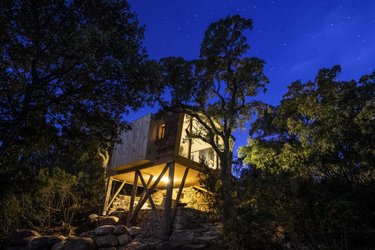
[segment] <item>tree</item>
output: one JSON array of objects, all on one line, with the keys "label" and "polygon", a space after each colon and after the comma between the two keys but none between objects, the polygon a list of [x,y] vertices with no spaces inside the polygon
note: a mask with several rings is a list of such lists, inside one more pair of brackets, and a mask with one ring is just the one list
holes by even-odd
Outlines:
[{"label": "tree", "polygon": [[364,76],[358,81],[337,81],[337,76],[341,69],[338,65],[332,68],[320,70],[314,82],[310,81],[304,84],[298,81],[291,84],[280,105],[276,107],[266,107],[253,125],[251,131],[252,136],[249,141],[249,145],[241,149],[246,162],[259,168],[267,167],[276,170],[285,169],[309,176],[314,176],[319,178],[330,177],[337,177],[345,179],[347,183],[358,183],[365,179],[374,177],[374,149],[375,135],[372,123],[374,119],[375,111],[374,99],[375,95],[375,72]]},{"label": "tree", "polygon": [[126,1],[31,1],[2,1],[0,5],[1,10],[0,19],[0,116],[0,151],[2,163],[7,159],[8,163],[23,156],[31,159],[34,151],[45,152],[57,149],[50,145],[67,144],[70,148],[84,147],[89,148],[91,152],[107,149],[117,134],[118,128],[127,124],[121,120],[121,115],[134,108],[144,105],[150,92],[149,83],[155,75],[142,45],[143,31],[129,5]]},{"label": "tree", "polygon": [[[139,23],[126,0],[114,1],[95,0],[89,1],[63,1],[31,0],[21,1],[0,1],[0,161],[1,209],[8,203],[7,197],[13,197],[13,202],[28,197],[34,209],[43,210],[32,197],[47,191],[37,180],[46,177],[58,182],[58,176],[53,173],[60,173],[78,180],[71,188],[82,206],[83,201],[94,203],[103,185],[104,173],[102,166],[108,158],[106,152],[117,138],[118,131],[127,127],[127,123],[122,119],[122,115],[151,101],[151,96],[154,90],[150,82],[157,81],[158,75],[154,68],[158,64],[149,60],[142,43],[144,29]],[[32,217],[32,213],[20,201],[20,219]],[[0,209],[1,218],[5,218],[9,216],[5,210]],[[15,226],[12,220],[7,225]],[[27,225],[24,220],[19,225]]]},{"label": "tree", "polygon": [[220,20],[209,25],[206,31],[201,47],[199,59],[189,61],[179,57],[162,58],[160,62],[163,74],[163,81],[172,97],[169,101],[160,97],[160,103],[165,110],[184,113],[194,118],[199,125],[199,129],[193,133],[187,131],[188,137],[200,139],[210,144],[218,155],[220,162],[220,197],[224,227],[227,228],[231,219],[232,197],[231,189],[233,152],[232,153],[234,139],[233,133],[236,129],[243,128],[245,122],[249,120],[258,104],[252,97],[256,96],[259,90],[264,89],[268,80],[263,73],[264,60],[253,57],[246,57],[245,54],[249,48],[246,37],[243,32],[252,28],[252,20],[233,15]]},{"label": "tree", "polygon": [[[278,106],[263,106],[258,117],[252,125],[248,146],[240,148],[240,155],[250,167],[243,173],[239,186],[253,201],[252,206],[246,205],[246,199],[239,203],[238,221],[246,221],[246,210],[250,218],[261,218],[264,211],[271,225],[281,225],[293,249],[316,249],[320,248],[331,249],[374,249],[373,234],[374,230],[375,164],[375,135],[374,131],[375,107],[375,72],[361,77],[359,81],[345,81],[336,79],[341,70],[339,66],[321,69],[314,80],[304,83],[299,81],[292,83]],[[248,231],[262,231],[258,224],[247,223],[246,230],[237,230],[238,235],[248,235]],[[264,243],[270,242],[267,238],[258,237]],[[242,203],[245,208],[241,210]],[[244,242],[249,242],[246,237]]]}]

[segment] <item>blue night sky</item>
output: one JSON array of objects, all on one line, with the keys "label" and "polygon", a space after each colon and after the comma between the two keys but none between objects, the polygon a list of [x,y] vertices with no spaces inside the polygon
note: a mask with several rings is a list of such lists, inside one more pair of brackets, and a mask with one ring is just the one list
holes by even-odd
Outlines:
[{"label": "blue night sky", "polygon": [[[319,69],[323,67],[330,67],[339,63],[342,67],[342,73],[340,78],[344,80],[357,79],[364,74],[372,72],[375,68],[375,1],[369,0],[330,0],[324,1],[302,0],[276,0],[272,1],[258,0],[249,1],[239,0],[192,0],[188,1],[176,0],[157,1],[153,0],[130,0],[132,10],[137,13],[139,21],[146,27],[144,44],[151,59],[158,59],[168,56],[181,56],[187,59],[198,58],[200,46],[206,27],[211,23],[230,14],[239,14],[244,17],[253,19],[254,29],[246,34],[251,48],[246,56],[256,56],[266,61],[265,72],[270,80],[266,93],[259,98],[265,102],[277,105],[287,90],[287,86],[292,82],[299,79],[305,81],[314,79]],[[130,121],[157,110],[147,107],[126,117]],[[237,139],[236,146],[244,145],[248,136],[248,132],[237,132],[235,135]]]}]

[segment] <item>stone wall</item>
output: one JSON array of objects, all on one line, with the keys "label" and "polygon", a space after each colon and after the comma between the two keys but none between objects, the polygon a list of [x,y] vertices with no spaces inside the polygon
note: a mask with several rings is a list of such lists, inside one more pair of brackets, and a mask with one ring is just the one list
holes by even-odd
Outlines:
[{"label": "stone wall", "polygon": [[[192,187],[184,188],[181,196],[180,203],[184,204],[186,208],[190,208],[195,209],[201,211],[208,211],[208,204],[205,199],[205,193],[197,188]],[[121,195],[119,194],[111,206],[109,212],[110,214],[115,211],[128,211],[129,207],[130,200],[130,196],[126,195]],[[158,190],[152,194],[152,198],[154,202],[158,208],[163,208],[163,200],[166,194],[166,190]],[[176,199],[178,191],[178,187],[173,190],[173,199]],[[150,205],[148,200],[143,207],[145,209],[150,209]],[[136,197],[135,201],[135,205],[139,202],[139,197]]]},{"label": "stone wall", "polygon": [[[178,232],[182,230],[185,230],[197,228],[201,228],[201,226],[210,222],[210,217],[207,212],[199,211],[194,209],[188,208],[179,207],[176,212],[176,215],[174,219],[173,230],[174,232]],[[139,212],[135,224],[143,229],[142,233],[144,237],[159,237],[161,232],[160,224],[157,217],[156,213],[151,209],[144,209]],[[164,209],[157,209],[160,217],[163,221],[164,215]]]},{"label": "stone wall", "polygon": [[[205,193],[202,191],[196,188],[192,187],[188,187],[183,189],[182,194],[179,202],[184,204],[186,208],[190,208],[195,209],[201,211],[208,211],[209,209],[208,204],[205,199]],[[151,195],[155,203],[161,205],[166,194],[166,190],[160,190]],[[178,191],[178,188],[174,188],[176,189],[173,189],[173,194],[172,199],[176,199]]]}]

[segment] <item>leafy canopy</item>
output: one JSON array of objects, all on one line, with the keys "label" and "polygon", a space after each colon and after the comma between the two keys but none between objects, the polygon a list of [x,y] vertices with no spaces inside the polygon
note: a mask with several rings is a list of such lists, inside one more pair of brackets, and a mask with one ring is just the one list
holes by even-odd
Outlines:
[{"label": "leafy canopy", "polygon": [[[164,99],[160,100],[164,108],[178,112],[182,112],[192,116],[200,123],[202,129],[194,134],[190,134],[191,137],[199,138],[211,144],[219,155],[223,154],[225,149],[218,146],[215,139],[217,135],[224,144],[232,140],[232,133],[235,129],[243,127],[244,122],[248,121],[256,103],[251,97],[256,96],[259,90],[264,89],[268,80],[263,73],[264,60],[253,57],[246,57],[245,53],[250,49],[244,32],[252,28],[252,20],[233,15],[220,20],[209,25],[207,29],[201,46],[199,59],[191,60],[186,60],[180,57],[170,57],[161,59],[160,63],[163,71],[163,80],[172,97],[170,101]],[[226,150],[231,150],[229,143]]]},{"label": "leafy canopy", "polygon": [[333,68],[320,70],[315,80],[304,83],[298,81],[291,84],[287,93],[279,106],[275,107],[270,106],[265,108],[254,124],[252,128],[248,146],[242,148],[240,153],[244,158],[245,162],[258,168],[267,168],[276,171],[282,170],[294,171],[303,175],[322,177],[340,177],[351,183],[364,180],[370,178],[374,178],[375,152],[374,144],[375,140],[374,122],[375,116],[375,73],[361,77],[359,81],[341,81],[336,78],[341,70],[339,66],[334,66]]},{"label": "leafy canopy", "polygon": [[144,104],[149,100],[150,84],[157,77],[142,45],[143,33],[144,29],[139,24],[127,1],[24,1],[13,0],[0,2],[0,73],[0,149],[1,159],[4,165],[26,159],[38,165],[49,165],[47,158],[56,161],[51,155],[41,160],[41,155],[52,154],[56,157],[76,154],[77,149],[96,154],[97,149],[107,149],[116,136],[119,126],[123,128],[126,123],[121,120],[121,115]]},{"label": "leafy canopy", "polygon": [[170,100],[160,97],[159,101],[165,110],[189,115],[195,121],[196,127],[192,130],[187,129],[186,134],[189,139],[197,138],[211,145],[217,154],[220,162],[220,169],[217,173],[207,172],[213,175],[205,180],[213,179],[215,183],[212,191],[215,195],[215,201],[223,221],[224,229],[227,233],[231,230],[229,226],[233,215],[231,211],[234,206],[233,197],[232,178],[233,144],[234,140],[233,133],[236,129],[244,127],[244,123],[249,120],[259,103],[253,99],[260,90],[264,90],[268,79],[263,73],[264,61],[254,57],[245,57],[249,47],[244,32],[252,28],[252,20],[233,15],[219,20],[209,25],[207,29],[201,46],[199,59],[191,60],[186,60],[180,57],[172,57],[160,59],[160,64],[163,72],[162,81],[171,94]]}]

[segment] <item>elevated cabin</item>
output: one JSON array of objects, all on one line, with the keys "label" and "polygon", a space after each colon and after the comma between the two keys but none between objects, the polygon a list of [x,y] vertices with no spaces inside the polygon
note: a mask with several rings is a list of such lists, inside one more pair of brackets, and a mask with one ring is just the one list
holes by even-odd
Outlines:
[{"label": "elevated cabin", "polygon": [[[119,189],[110,201],[111,188],[113,180],[121,181],[121,189],[125,183],[133,185],[128,216],[128,222],[133,221],[144,204],[148,200],[152,208],[157,213],[156,206],[153,201],[151,195],[155,190],[166,189],[166,195],[164,204],[165,214],[165,219],[161,221],[163,230],[163,234],[166,239],[170,233],[174,216],[180,197],[183,188],[200,185],[198,176],[201,169],[198,164],[202,158],[210,168],[218,168],[219,161],[216,153],[210,145],[198,139],[187,139],[187,131],[194,132],[195,129],[199,129],[199,124],[189,116],[184,114],[167,113],[161,116],[147,115],[135,121],[131,124],[131,130],[122,132],[121,135],[121,142],[115,145],[108,169],[109,179],[106,200],[104,206],[104,213],[106,212],[120,190]],[[136,207],[134,206],[137,187],[143,187],[144,191],[139,200]],[[172,201],[172,196],[173,188],[178,188],[177,196]]]}]

